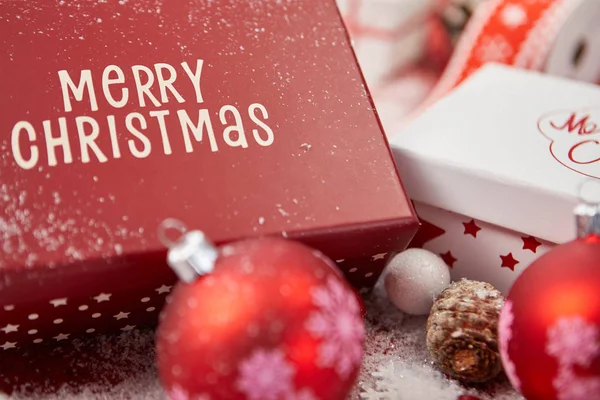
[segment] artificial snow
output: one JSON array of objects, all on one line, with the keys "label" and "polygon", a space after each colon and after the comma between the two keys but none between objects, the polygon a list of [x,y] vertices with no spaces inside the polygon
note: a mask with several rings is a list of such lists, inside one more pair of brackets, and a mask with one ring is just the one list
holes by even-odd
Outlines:
[{"label": "artificial snow", "polygon": [[[426,317],[408,317],[396,310],[386,299],[379,295],[381,287],[365,299],[368,311],[367,324],[367,336],[362,371],[349,400],[456,400],[459,395],[466,394],[476,395],[483,400],[522,400],[503,376],[487,385],[476,388],[468,387],[446,377],[434,368],[428,356],[425,344],[425,329]],[[155,370],[154,345],[154,333],[150,330],[135,330],[116,336],[99,336],[89,342],[73,341],[62,346],[68,346],[70,365],[72,374],[63,382],[49,382],[48,378],[40,377],[38,382],[29,382],[16,390],[9,400],[121,400],[130,399],[165,400]],[[95,376],[94,382],[83,384],[77,382],[81,376]],[[56,388],[52,394],[44,394],[44,388]]]}]

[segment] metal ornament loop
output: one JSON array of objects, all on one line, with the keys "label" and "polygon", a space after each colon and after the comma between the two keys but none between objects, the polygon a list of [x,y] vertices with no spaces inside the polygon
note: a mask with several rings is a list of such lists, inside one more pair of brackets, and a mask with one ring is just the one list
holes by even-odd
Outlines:
[{"label": "metal ornament loop", "polygon": [[577,233],[578,238],[584,238],[590,235],[600,235],[600,181],[596,180],[586,180],[579,185],[579,197],[581,202],[575,209]]},{"label": "metal ornament loop", "polygon": [[[165,247],[170,248],[174,247],[182,240],[185,234],[188,230],[184,223],[176,219],[172,218],[169,218],[164,220],[159,224],[158,229],[158,237],[160,241]],[[169,237],[169,231],[174,231],[179,233],[178,239],[172,241]]]},{"label": "metal ornament loop", "polygon": [[[205,235],[203,232],[196,230],[188,231],[184,223],[178,220],[169,218],[163,221],[158,228],[158,235],[160,242],[169,249],[167,255],[167,263],[172,270],[176,273],[180,280],[189,283],[193,282],[201,276],[211,273],[214,269],[215,263],[218,257],[218,250]],[[168,231],[174,231],[179,233],[179,237],[175,240],[169,239]]]}]

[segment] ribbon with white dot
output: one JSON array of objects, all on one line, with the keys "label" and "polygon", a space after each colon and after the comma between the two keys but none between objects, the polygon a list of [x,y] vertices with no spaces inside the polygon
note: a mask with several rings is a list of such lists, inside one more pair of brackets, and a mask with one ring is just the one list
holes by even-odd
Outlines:
[{"label": "ribbon with white dot", "polygon": [[[498,63],[531,70],[544,71],[577,79],[599,83],[600,76],[592,71],[600,71],[600,58],[591,61],[591,53],[597,56],[600,38],[591,37],[588,31],[592,28],[582,15],[600,12],[599,2],[595,0],[489,0],[479,5],[476,9],[460,39],[445,72],[428,98],[414,115],[418,115],[425,108],[442,97],[481,67],[488,63]],[[588,55],[582,58],[582,52],[586,51],[577,40],[588,40]],[[565,59],[556,63],[557,52],[559,57]]]}]

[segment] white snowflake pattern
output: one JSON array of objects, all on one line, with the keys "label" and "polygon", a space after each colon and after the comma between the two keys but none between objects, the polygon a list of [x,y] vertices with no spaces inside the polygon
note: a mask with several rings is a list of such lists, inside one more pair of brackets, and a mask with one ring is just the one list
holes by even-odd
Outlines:
[{"label": "white snowflake pattern", "polygon": [[278,349],[270,350],[258,349],[251,354],[251,356],[242,362],[239,368],[239,378],[237,382],[237,388],[250,400],[277,400],[283,398],[287,398],[294,394],[293,385],[293,378],[295,373],[295,369],[285,358],[285,353]]},{"label": "white snowflake pattern", "polygon": [[596,377],[577,377],[570,366],[567,367],[561,367],[560,372],[553,382],[554,387],[557,392],[557,396],[558,400],[600,400],[600,378]]},{"label": "white snowflake pattern", "polygon": [[560,318],[549,330],[547,336],[546,350],[548,354],[556,358],[561,366],[569,366],[573,365],[588,366],[595,357],[600,354],[599,332],[597,327],[588,323],[581,317],[575,316],[576,317]]},{"label": "white snowflake pattern", "polygon": [[510,28],[516,28],[526,23],[527,21],[527,13],[521,5],[515,4],[507,4],[502,10],[500,16],[502,23],[506,26]]},{"label": "white snowflake pattern", "polygon": [[559,393],[558,398],[560,400],[600,400],[600,379],[596,378],[584,378],[578,377],[569,384],[565,390]]},{"label": "white snowflake pattern", "polygon": [[354,367],[360,364],[363,352],[364,325],[360,316],[360,307],[355,294],[344,286],[337,278],[329,277],[325,286],[316,288],[311,292],[313,303],[320,309],[311,314],[305,325],[306,329],[315,337],[322,339],[318,354],[318,365],[322,368],[334,368],[342,378],[346,378],[352,371]]},{"label": "white snowflake pattern", "polygon": [[509,344],[512,339],[513,335],[512,327],[514,320],[513,305],[511,301],[507,299],[502,309],[498,328],[500,340],[500,354],[505,371],[505,372],[511,383],[518,391],[521,387],[521,383],[520,379],[516,373],[516,368],[508,353]]},{"label": "white snowflake pattern", "polygon": [[482,63],[493,62],[506,62],[508,58],[513,54],[513,49],[509,42],[500,34],[498,34],[491,36],[484,36],[481,40],[481,46],[478,52],[478,57]]}]

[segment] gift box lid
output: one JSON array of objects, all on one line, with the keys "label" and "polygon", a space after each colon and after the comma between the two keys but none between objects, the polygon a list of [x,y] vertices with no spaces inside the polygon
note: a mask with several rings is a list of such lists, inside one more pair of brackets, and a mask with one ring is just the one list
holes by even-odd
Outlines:
[{"label": "gift box lid", "polygon": [[573,209],[579,200],[581,186],[586,180],[600,180],[600,87],[494,64],[481,69],[448,95],[411,122],[405,129],[390,139],[409,197],[414,200],[556,243],[562,243],[574,239]]},{"label": "gift box lid", "polygon": [[[224,0],[191,2],[182,0],[60,1],[33,0],[28,2],[0,1],[0,94],[0,231],[0,271],[33,270],[91,261],[105,264],[146,254],[165,254],[155,232],[164,218],[178,218],[191,228],[204,230],[215,243],[262,235],[283,235],[309,242],[334,257],[363,256],[378,248],[381,252],[403,249],[419,225],[406,197],[387,142],[363,80],[334,0],[266,1],[235,2]],[[5,277],[5,289],[16,285]]]}]

